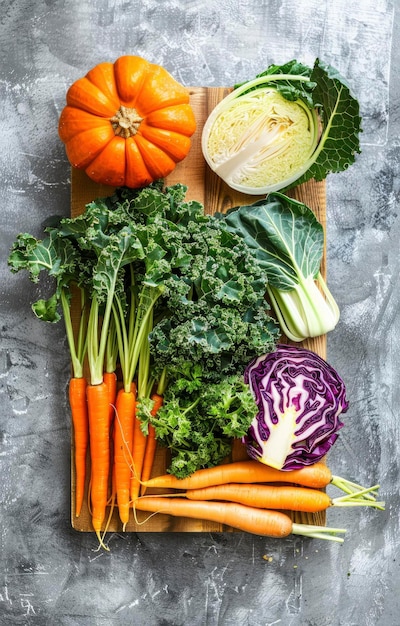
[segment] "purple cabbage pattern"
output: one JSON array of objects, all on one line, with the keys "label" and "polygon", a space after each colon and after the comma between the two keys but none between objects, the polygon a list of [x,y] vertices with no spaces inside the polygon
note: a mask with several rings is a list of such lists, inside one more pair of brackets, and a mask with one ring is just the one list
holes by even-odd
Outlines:
[{"label": "purple cabbage pattern", "polygon": [[[297,346],[278,344],[275,351],[257,358],[250,363],[245,372],[245,380],[250,386],[258,408],[258,412],[243,440],[250,457],[270,465],[278,466],[268,462],[271,452],[273,457],[278,452],[272,448],[283,447],[278,456],[284,454],[279,469],[290,470],[313,464],[323,458],[336,440],[340,429],[344,425],[338,417],[347,411],[348,407],[345,384],[339,374],[321,357],[310,350]],[[271,435],[278,433],[278,427],[281,431],[275,438]],[[282,425],[286,418],[286,426]]]}]

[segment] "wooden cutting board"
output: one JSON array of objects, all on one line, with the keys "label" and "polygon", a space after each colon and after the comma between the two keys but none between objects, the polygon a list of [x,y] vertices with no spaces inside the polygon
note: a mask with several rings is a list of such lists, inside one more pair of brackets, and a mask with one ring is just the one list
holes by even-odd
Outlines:
[{"label": "wooden cutting board", "polygon": [[[197,129],[193,137],[190,153],[164,182],[169,185],[179,182],[188,186],[187,198],[199,201],[203,204],[207,213],[223,212],[232,207],[254,202],[260,197],[244,195],[231,189],[218,177],[214,174],[206,164],[201,152],[201,132],[206,119],[217,103],[230,92],[229,88],[216,88],[197,87],[189,89],[191,102],[197,120]],[[137,511],[137,521],[135,521],[132,512],[130,521],[126,528],[126,532],[234,532],[232,528],[215,523],[199,520],[173,518],[169,516],[158,514],[149,518],[149,514]],[[99,197],[110,196],[114,190],[110,187],[96,184],[81,170],[71,169],[71,215],[75,217],[84,211],[86,204]],[[298,187],[288,194],[309,206],[314,211],[322,226],[326,227],[326,203],[325,182],[316,182],[312,180]],[[71,518],[73,528],[79,531],[92,532],[89,510],[86,499],[80,516],[76,518],[74,509],[75,491],[74,466],[71,462]],[[325,513],[320,513],[315,515],[294,513],[292,517],[297,523],[325,525]],[[326,358],[326,336],[308,340],[301,344]],[[156,456],[153,475],[164,474],[168,463],[165,450],[159,449]],[[246,458],[246,452],[240,442],[234,442],[231,461]],[[121,532],[122,527],[115,509],[109,521],[108,530]],[[326,256],[325,251],[320,273],[326,278]],[[75,311],[75,317],[79,317],[79,311]]]}]

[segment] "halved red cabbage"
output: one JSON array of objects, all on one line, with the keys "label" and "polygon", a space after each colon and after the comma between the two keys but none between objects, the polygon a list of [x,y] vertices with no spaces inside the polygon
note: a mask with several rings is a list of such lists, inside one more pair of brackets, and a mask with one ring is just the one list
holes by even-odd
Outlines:
[{"label": "halved red cabbage", "polygon": [[345,385],[338,373],[322,358],[310,350],[296,346],[279,344],[274,352],[259,357],[250,363],[245,372],[245,381],[249,384],[258,407],[258,412],[243,440],[246,445],[249,456],[263,463],[282,470],[290,470],[314,463],[322,459],[337,439],[338,431],[343,425],[338,416],[348,410]]}]

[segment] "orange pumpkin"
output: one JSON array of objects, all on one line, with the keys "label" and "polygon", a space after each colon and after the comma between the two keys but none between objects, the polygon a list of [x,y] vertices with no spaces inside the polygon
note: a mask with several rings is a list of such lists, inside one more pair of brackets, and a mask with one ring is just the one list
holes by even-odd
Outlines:
[{"label": "orange pumpkin", "polygon": [[65,146],[68,159],[73,167],[85,170],[88,176],[96,182],[114,186],[143,187],[160,178],[165,178],[188,153],[191,143],[190,139],[196,128],[194,114],[189,102],[189,91],[180,84],[161,66],[153,64],[138,56],[122,56],[113,63],[101,63],[71,85],[66,94],[67,104],[61,114],[59,122],[59,135]]}]

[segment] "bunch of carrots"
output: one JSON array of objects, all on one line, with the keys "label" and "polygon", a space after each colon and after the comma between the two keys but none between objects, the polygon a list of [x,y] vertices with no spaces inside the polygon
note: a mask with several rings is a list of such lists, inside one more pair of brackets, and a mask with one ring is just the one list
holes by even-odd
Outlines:
[{"label": "bunch of carrots", "polygon": [[[120,519],[124,527],[128,523],[131,504],[139,495],[141,483],[149,478],[153,465],[156,447],[155,433],[150,424],[147,434],[142,431],[138,408],[141,403],[150,402],[152,415],[156,414],[163,401],[163,379],[156,385],[148,372],[148,347],[145,340],[140,353],[137,380],[129,365],[135,370],[134,362],[128,360],[128,354],[117,360],[117,355],[124,356],[122,340],[116,337],[115,320],[112,316],[108,329],[105,352],[102,356],[103,368],[101,380],[96,380],[97,364],[90,361],[94,356],[89,357],[89,379],[84,374],[84,361],[89,339],[82,341],[86,319],[81,315],[76,349],[72,333],[66,333],[71,340],[73,372],[69,385],[69,397],[73,429],[74,445],[75,497],[74,507],[76,517],[80,516],[85,495],[87,478],[86,474],[88,449],[90,453],[89,506],[93,526],[98,538],[105,521],[107,506],[117,504]],[[117,373],[117,369],[122,371],[122,377]]]},{"label": "bunch of carrots", "polygon": [[[147,436],[142,432],[140,419],[137,414],[138,399],[137,384],[132,382],[129,390],[119,386],[115,372],[105,372],[103,382],[95,385],[88,383],[85,378],[70,378],[69,393],[74,436],[75,494],[75,516],[80,516],[85,495],[87,452],[90,447],[90,500],[89,505],[93,527],[99,538],[105,520],[107,505],[117,503],[119,516],[124,528],[128,522],[131,505],[139,495],[141,484],[149,478],[152,470],[156,448],[154,430],[150,427]],[[156,413],[163,400],[162,395],[155,390],[150,397],[153,404],[152,412]]]},{"label": "bunch of carrots", "polygon": [[[140,482],[148,477],[156,449],[152,428],[143,427],[137,415],[144,405],[149,412],[156,412],[161,404],[166,381],[163,374],[153,375],[150,359],[149,336],[153,323],[153,309],[164,289],[165,276],[147,250],[151,245],[155,258],[162,256],[148,236],[144,225],[133,223],[122,207],[119,212],[100,200],[89,205],[84,213],[76,218],[64,219],[46,229],[47,237],[41,241],[26,233],[19,234],[8,260],[13,272],[27,268],[33,281],[37,283],[40,272],[45,271],[55,282],[54,293],[47,299],[40,299],[31,305],[37,317],[47,322],[57,322],[61,317],[58,308],[62,310],[72,365],[72,375],[69,386],[69,398],[72,416],[76,483],[75,514],[80,516],[87,481],[86,470],[88,449],[90,452],[89,505],[93,527],[99,538],[109,503],[115,500],[124,527],[128,521],[129,505],[139,494]],[[169,265],[165,263],[165,275],[169,275]]]},{"label": "bunch of carrots", "polygon": [[[197,471],[185,480],[166,474],[143,482],[145,489],[154,488],[165,491],[157,495],[144,495],[135,501],[134,510],[212,521],[254,534],[280,538],[293,534],[342,542],[343,538],[338,535],[345,533],[345,529],[294,523],[288,512],[318,513],[334,506],[370,506],[383,510],[385,503],[375,500],[379,484],[367,488],[332,474],[328,466],[321,462],[297,470],[285,471],[278,470],[253,460],[243,460]],[[328,485],[333,485],[346,494],[333,499],[324,491]]]},{"label": "bunch of carrots", "polygon": [[[106,515],[109,506],[111,515],[116,506],[124,530],[128,522],[132,504],[139,496],[142,483],[150,477],[156,450],[155,432],[150,423],[145,434],[139,415],[141,404],[147,404],[152,415],[156,414],[163,402],[163,392],[166,382],[163,376],[156,382],[150,373],[150,355],[148,337],[152,324],[151,311],[135,301],[135,293],[131,289],[129,306],[122,307],[121,298],[114,294],[101,308],[96,297],[82,303],[78,329],[66,329],[72,358],[73,373],[69,386],[69,397],[73,429],[75,482],[75,516],[80,517],[85,496],[87,478],[86,474],[88,450],[90,457],[89,494],[88,505],[94,530],[104,548],[101,531],[107,524]],[[63,297],[65,319],[70,320],[70,301]],[[87,358],[88,376],[83,375]],[[81,290],[81,297],[85,299],[85,291]]]}]

